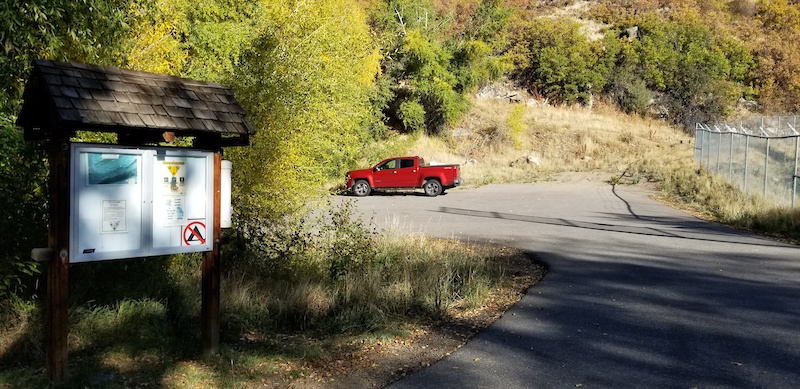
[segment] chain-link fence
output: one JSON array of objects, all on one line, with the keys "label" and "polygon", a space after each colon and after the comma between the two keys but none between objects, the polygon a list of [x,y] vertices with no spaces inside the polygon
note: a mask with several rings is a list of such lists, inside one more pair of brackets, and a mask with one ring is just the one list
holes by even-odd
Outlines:
[{"label": "chain-link fence", "polygon": [[795,207],[800,199],[798,195],[798,158],[800,150],[800,121],[797,116],[783,116],[745,120],[733,123],[710,125],[697,123],[696,127],[694,160],[710,172],[726,178],[750,195],[761,195],[772,200],[781,205]]}]

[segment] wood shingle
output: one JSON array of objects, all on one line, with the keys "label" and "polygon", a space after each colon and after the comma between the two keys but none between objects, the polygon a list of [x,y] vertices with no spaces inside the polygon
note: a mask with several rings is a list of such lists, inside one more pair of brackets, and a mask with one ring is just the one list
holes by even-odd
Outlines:
[{"label": "wood shingle", "polygon": [[104,66],[38,60],[33,63],[33,70],[26,85],[23,108],[16,123],[24,128],[27,140],[43,140],[73,134],[77,130],[115,132],[123,136],[152,139],[164,132],[173,132],[179,136],[191,136],[220,141],[226,145],[246,144],[255,131],[245,116],[245,112],[235,99],[231,88],[220,84]]}]

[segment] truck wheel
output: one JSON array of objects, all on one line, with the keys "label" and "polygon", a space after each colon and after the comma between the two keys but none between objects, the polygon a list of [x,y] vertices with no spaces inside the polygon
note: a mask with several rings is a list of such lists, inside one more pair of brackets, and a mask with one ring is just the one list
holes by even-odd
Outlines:
[{"label": "truck wheel", "polygon": [[436,179],[431,179],[426,181],[423,187],[425,194],[429,196],[433,197],[437,196],[443,192],[442,184]]},{"label": "truck wheel", "polygon": [[355,196],[361,197],[368,196],[371,192],[371,188],[367,180],[357,180],[352,187],[352,191]]}]

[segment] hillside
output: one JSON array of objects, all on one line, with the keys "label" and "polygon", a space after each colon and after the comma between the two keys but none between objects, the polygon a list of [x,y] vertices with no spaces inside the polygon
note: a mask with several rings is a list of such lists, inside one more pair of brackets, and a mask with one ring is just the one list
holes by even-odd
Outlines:
[{"label": "hillside", "polygon": [[608,103],[597,103],[591,108],[578,105],[555,106],[529,98],[522,98],[523,102],[509,101],[507,95],[525,96],[522,91],[510,89],[505,85],[496,84],[485,88],[470,98],[472,109],[444,136],[435,137],[421,136],[406,150],[408,154],[424,156],[427,160],[461,163],[466,188],[495,183],[544,181],[551,179],[558,172],[591,172],[607,181],[621,179],[625,182],[634,183],[660,179],[651,168],[657,165],[664,167],[669,164],[690,164],[693,157],[693,138],[662,120],[645,118],[624,114]]}]

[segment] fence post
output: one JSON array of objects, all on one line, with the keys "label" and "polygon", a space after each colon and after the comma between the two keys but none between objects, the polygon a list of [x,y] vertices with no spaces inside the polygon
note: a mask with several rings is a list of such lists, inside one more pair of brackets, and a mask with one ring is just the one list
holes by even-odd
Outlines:
[{"label": "fence post", "polygon": [[730,137],[729,158],[729,180],[733,181],[732,180],[733,168],[733,159],[732,161],[733,155],[733,144],[734,134],[735,133],[731,132],[729,133]]},{"label": "fence post", "polygon": [[718,131],[717,136],[717,141],[718,145],[717,152],[717,157],[716,161],[715,174],[719,174],[720,166],[721,149],[721,145],[722,133]]},{"label": "fence post", "polygon": [[[792,208],[794,208],[796,204],[796,200],[798,168],[798,160],[800,149],[800,137],[795,137],[796,146],[795,149],[795,162],[793,179],[792,198]],[[796,121],[796,116],[795,119]]]},{"label": "fence post", "polygon": [[767,195],[767,189],[769,165],[769,158],[770,142],[770,138],[767,138],[766,141],[765,171],[764,172],[764,185],[763,194],[765,198]]},{"label": "fence post", "polygon": [[744,183],[745,193],[749,196],[748,177],[749,167],[748,169],[749,161],[749,149],[750,137],[749,135],[744,139],[746,140],[745,147],[745,153],[744,176]]},{"label": "fence post", "polygon": [[709,171],[710,171],[711,151],[710,146],[711,138],[711,134],[710,130],[706,130],[707,136],[707,140],[706,145],[708,150],[706,158],[706,166]]},{"label": "fence post", "polygon": [[707,138],[708,134],[706,129],[703,129],[702,135],[702,139],[701,156],[700,155],[701,160],[700,162],[701,166],[707,167],[705,154],[708,154],[708,149],[707,151],[708,146],[707,144],[708,140]]}]

